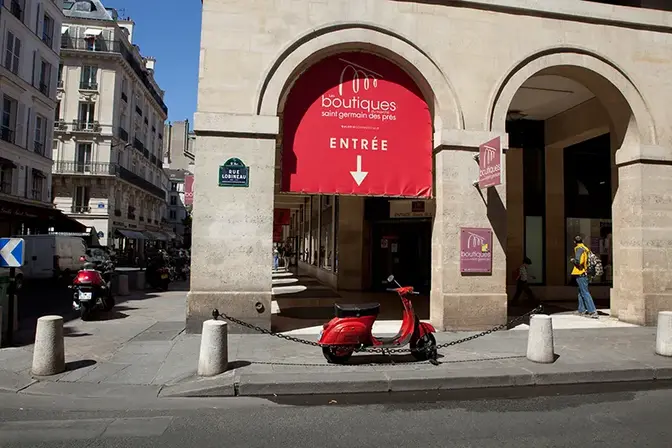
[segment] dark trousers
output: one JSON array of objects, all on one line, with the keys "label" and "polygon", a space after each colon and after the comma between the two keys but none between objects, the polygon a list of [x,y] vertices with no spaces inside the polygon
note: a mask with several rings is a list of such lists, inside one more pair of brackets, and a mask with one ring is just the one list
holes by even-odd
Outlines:
[{"label": "dark trousers", "polygon": [[523,293],[525,293],[528,301],[533,302],[537,302],[537,300],[530,288],[528,282],[519,279],[518,281],[517,279],[516,290],[513,298],[511,303],[517,303]]}]

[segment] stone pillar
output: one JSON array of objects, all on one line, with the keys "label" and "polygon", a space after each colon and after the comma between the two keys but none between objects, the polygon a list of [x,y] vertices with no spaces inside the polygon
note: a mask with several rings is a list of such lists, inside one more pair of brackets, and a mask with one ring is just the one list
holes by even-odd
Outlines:
[{"label": "stone pillar", "polygon": [[361,290],[363,277],[364,210],[365,198],[352,196],[339,196],[338,242],[338,277],[337,284],[339,290]]},{"label": "stone pillar", "polygon": [[545,234],[546,246],[546,285],[551,286],[566,286],[567,278],[566,273],[569,256],[566,247],[566,227],[564,181],[564,146],[546,146],[546,213]]},{"label": "stone pillar", "polygon": [[[276,136],[278,131],[278,118],[274,117],[197,113],[194,127],[197,134],[199,153],[195,168],[196,188],[198,194],[194,197],[191,286],[187,301],[186,326],[189,333],[200,333],[204,321],[210,319],[213,309],[267,329],[271,326],[272,242]],[[231,157],[239,158],[249,169],[249,187],[218,187],[219,166]],[[236,325],[230,325],[230,333],[237,333],[250,331]]]},{"label": "stone pillar", "polygon": [[[473,157],[479,151],[477,146],[497,136],[487,132],[458,132],[446,133],[452,141],[448,143],[444,140],[435,157],[435,181],[436,211],[432,235],[432,284],[430,302],[430,321],[440,330],[482,330],[505,322],[507,317],[506,270],[505,248],[507,235],[506,190],[504,185],[482,191],[472,185],[478,178],[478,164]],[[461,275],[460,270],[460,227],[480,227],[493,229],[493,271],[491,275]],[[505,148],[508,140],[503,136],[502,141]]]},{"label": "stone pillar", "polygon": [[672,309],[672,271],[669,266],[672,255],[672,200],[670,196],[672,189],[672,160],[668,160],[671,149],[655,146],[641,146],[636,143],[621,147],[615,156],[618,167],[618,189],[615,195],[612,212],[613,216],[613,226],[614,286],[612,292],[612,309],[621,321],[643,325],[654,325],[659,311]]}]

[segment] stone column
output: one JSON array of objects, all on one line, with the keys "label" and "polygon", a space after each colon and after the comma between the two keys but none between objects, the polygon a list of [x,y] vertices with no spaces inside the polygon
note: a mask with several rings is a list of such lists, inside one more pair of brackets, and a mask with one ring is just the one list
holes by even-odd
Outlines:
[{"label": "stone column", "polygon": [[[478,151],[478,146],[498,135],[485,132],[452,131],[444,134],[441,146],[435,156],[435,181],[436,211],[432,235],[432,283],[430,303],[430,321],[440,330],[482,330],[505,322],[507,317],[506,270],[505,248],[507,235],[506,191],[504,185],[481,191],[472,184],[478,177],[478,164],[473,157]],[[493,229],[493,271],[491,275],[464,275],[460,273],[460,227],[480,227]],[[508,146],[506,136],[502,138],[504,147]]]},{"label": "stone column", "polygon": [[621,321],[643,325],[654,325],[659,311],[672,309],[672,272],[670,264],[672,257],[672,163],[669,156],[671,149],[655,146],[624,145],[616,154],[616,162],[618,166],[618,189],[615,195],[612,209],[613,221],[614,286],[612,290],[612,310]]},{"label": "stone column", "polygon": [[[203,321],[209,319],[214,308],[221,312],[270,330],[271,325],[272,237],[276,135],[278,130],[278,117],[250,116],[232,116],[223,114],[197,113],[195,117],[195,129],[198,141],[199,153],[195,168],[195,190],[193,220],[191,288],[187,300],[187,332],[200,333]],[[232,157],[240,158],[249,168],[249,187],[218,187],[219,166]],[[250,331],[232,324],[229,332],[237,333]]]}]

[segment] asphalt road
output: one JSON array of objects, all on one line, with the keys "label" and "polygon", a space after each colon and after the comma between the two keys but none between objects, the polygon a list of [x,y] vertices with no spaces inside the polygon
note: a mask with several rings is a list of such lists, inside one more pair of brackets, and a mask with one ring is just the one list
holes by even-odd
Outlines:
[{"label": "asphalt road", "polygon": [[0,444],[3,448],[18,447],[160,447],[164,448],[207,447],[349,447],[516,447],[654,447],[669,448],[672,444],[672,390],[637,391],[617,390],[590,394],[575,390],[573,395],[552,395],[541,397],[480,399],[468,401],[438,401],[436,396],[402,396],[382,402],[375,397],[358,397],[360,404],[344,405],[328,397],[311,399],[309,404],[280,404],[258,399],[157,399],[141,403],[131,398],[101,400],[10,395],[0,396]]}]

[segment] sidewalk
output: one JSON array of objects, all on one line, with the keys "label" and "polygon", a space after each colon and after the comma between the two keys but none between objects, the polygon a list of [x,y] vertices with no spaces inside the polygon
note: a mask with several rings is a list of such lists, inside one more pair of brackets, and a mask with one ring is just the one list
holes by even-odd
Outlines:
[{"label": "sidewalk", "polygon": [[[558,359],[551,365],[534,364],[526,359],[527,331],[523,325],[516,330],[503,330],[466,343],[440,350],[439,366],[415,362],[410,355],[387,356],[362,354],[354,354],[348,366],[328,365],[319,348],[265,335],[233,334],[229,336],[229,371],[215,378],[200,379],[195,376],[201,336],[183,334],[185,291],[170,291],[150,295],[132,296],[102,320],[87,322],[76,320],[66,323],[66,360],[69,369],[63,374],[47,378],[31,378],[32,346],[0,350],[0,392],[88,397],[124,396],[128,397],[249,396],[470,389],[477,388],[629,381],[672,380],[672,359],[654,355],[655,328],[636,327],[571,329],[555,331],[555,349]],[[436,334],[438,344],[472,335],[468,332],[447,333]],[[309,332],[299,337],[315,341],[318,335]],[[391,326],[381,323],[382,334],[386,334]],[[603,316],[598,322],[613,322],[609,317]],[[595,321],[578,317],[593,325]]]}]

